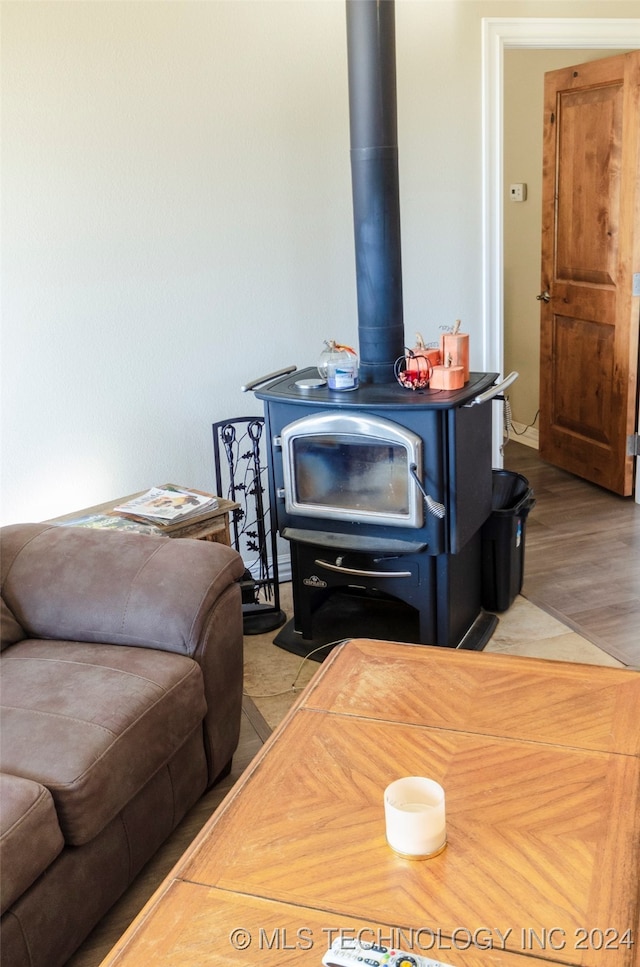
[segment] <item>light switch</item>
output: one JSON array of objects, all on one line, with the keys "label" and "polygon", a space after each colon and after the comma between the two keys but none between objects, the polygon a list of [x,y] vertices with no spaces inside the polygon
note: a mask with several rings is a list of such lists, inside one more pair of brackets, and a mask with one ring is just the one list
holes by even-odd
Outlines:
[{"label": "light switch", "polygon": [[510,185],[510,197],[512,201],[521,202],[525,201],[527,197],[527,185],[524,183],[516,183]]}]

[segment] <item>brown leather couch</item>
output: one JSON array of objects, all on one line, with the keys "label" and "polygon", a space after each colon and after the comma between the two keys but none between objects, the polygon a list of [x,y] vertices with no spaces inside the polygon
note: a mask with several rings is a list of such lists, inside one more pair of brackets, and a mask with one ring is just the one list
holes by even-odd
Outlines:
[{"label": "brown leather couch", "polygon": [[19,524],[1,529],[2,613],[0,783],[1,962],[9,967],[55,967],[64,963],[209,785],[228,771],[238,741],[242,698],[242,616],[239,580],[245,571],[241,557],[229,547],[207,542],[40,524]]}]

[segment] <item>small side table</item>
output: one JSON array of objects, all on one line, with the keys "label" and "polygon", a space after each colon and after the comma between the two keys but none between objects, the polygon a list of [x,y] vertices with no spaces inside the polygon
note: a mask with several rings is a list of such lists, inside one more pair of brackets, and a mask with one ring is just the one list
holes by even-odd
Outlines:
[{"label": "small side table", "polygon": [[[181,528],[174,526],[165,536],[173,538],[188,538],[221,543],[231,547],[229,524],[229,514],[240,505],[225,498],[218,497],[218,507],[212,511],[210,516],[203,520],[186,520]],[[108,502],[79,510],[47,521],[58,524],[94,515],[108,515],[118,506],[146,492],[141,492],[112,500]]]}]

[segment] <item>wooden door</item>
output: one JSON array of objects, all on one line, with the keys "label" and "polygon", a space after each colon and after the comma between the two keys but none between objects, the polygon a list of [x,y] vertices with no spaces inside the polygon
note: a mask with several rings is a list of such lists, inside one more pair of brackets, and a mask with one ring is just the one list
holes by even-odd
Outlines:
[{"label": "wooden door", "polygon": [[543,164],[541,293],[548,293],[548,301],[541,301],[540,454],[544,460],[625,496],[633,492],[634,458],[627,453],[636,424],[637,405],[640,256],[640,50],[545,74]]}]

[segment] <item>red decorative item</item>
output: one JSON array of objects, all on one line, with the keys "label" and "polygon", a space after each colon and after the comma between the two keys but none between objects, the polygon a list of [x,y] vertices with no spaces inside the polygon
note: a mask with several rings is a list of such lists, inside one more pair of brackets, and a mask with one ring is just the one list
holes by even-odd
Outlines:
[{"label": "red decorative item", "polygon": [[397,381],[403,386],[412,390],[421,389],[428,387],[433,368],[427,356],[423,354],[416,355],[410,350],[406,350],[405,355],[397,359],[394,368]]}]

